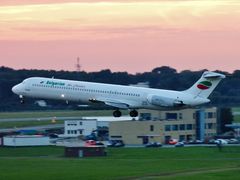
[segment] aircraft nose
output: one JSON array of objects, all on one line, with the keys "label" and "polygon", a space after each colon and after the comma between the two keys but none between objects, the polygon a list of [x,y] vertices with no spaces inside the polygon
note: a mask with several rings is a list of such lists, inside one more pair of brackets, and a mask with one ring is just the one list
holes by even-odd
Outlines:
[{"label": "aircraft nose", "polygon": [[12,92],[16,94],[19,94],[20,90],[20,89],[19,85],[15,85],[12,89]]}]

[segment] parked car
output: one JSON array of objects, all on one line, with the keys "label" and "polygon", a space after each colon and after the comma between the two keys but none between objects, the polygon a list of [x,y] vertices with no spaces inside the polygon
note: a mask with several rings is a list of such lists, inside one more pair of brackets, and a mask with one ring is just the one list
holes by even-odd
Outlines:
[{"label": "parked car", "polygon": [[177,144],[178,142],[178,140],[176,139],[170,139],[168,143],[168,144],[173,145]]},{"label": "parked car", "polygon": [[117,143],[113,146],[116,147],[122,147],[126,145],[121,141],[117,141],[119,142],[115,142]]},{"label": "parked car", "polygon": [[48,135],[50,138],[58,138],[59,137],[58,134],[52,133]]},{"label": "parked car", "polygon": [[184,143],[183,142],[179,142],[175,144],[175,147],[184,147]]},{"label": "parked car", "polygon": [[216,144],[215,141],[215,139],[210,139],[209,141],[208,139],[208,144]]},{"label": "parked car", "polygon": [[239,140],[232,138],[233,139],[229,139],[227,140],[228,144],[239,144],[240,142]]},{"label": "parked car", "polygon": [[96,145],[99,146],[105,146],[103,145],[105,144],[100,141],[96,141]]},{"label": "parked car", "polygon": [[107,147],[121,147],[125,146],[125,145],[122,140],[111,140],[109,141],[108,142]]},{"label": "parked car", "polygon": [[96,145],[96,141],[94,140],[88,140],[86,141],[85,142],[85,146],[95,146]]},{"label": "parked car", "polygon": [[191,140],[187,143],[190,144],[203,144],[204,142],[205,141],[197,140]]},{"label": "parked car", "polygon": [[222,139],[218,139],[214,141],[216,145],[217,144],[220,144],[225,145],[223,144],[228,144],[228,142],[226,140]]},{"label": "parked car", "polygon": [[162,147],[162,144],[157,142],[153,142],[146,144],[145,147]]}]

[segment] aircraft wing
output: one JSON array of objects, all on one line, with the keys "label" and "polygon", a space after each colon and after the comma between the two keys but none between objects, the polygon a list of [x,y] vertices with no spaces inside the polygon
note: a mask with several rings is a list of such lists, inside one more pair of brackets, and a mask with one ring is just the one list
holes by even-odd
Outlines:
[{"label": "aircraft wing", "polygon": [[122,109],[127,109],[131,106],[129,104],[118,100],[107,98],[92,98],[94,99],[89,99],[90,102],[97,103],[101,103],[105,104],[109,106],[111,106]]}]

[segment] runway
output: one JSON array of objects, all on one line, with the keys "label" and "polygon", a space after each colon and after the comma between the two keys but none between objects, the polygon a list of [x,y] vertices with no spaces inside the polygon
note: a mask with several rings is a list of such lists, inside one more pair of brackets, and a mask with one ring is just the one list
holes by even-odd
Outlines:
[{"label": "runway", "polygon": [[117,117],[107,116],[90,116],[86,117],[43,117],[35,118],[37,117],[31,118],[8,118],[0,119],[0,122],[12,122],[29,121],[43,121],[60,120],[60,121],[67,120],[73,120],[90,119],[95,119],[99,121],[127,121],[132,120],[132,117],[128,116],[124,116],[116,118]]}]

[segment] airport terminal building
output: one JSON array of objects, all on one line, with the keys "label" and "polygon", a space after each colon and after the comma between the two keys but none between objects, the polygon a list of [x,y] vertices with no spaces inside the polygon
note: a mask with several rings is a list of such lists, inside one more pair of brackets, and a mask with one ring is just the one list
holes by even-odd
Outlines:
[{"label": "airport terminal building", "polygon": [[150,142],[156,142],[167,143],[171,139],[178,139],[179,141],[202,140],[217,134],[217,108],[208,108],[204,109],[187,109],[175,111],[163,111],[147,110],[143,110],[139,111],[139,120],[126,121],[122,122],[111,122],[109,126],[109,138],[112,140],[122,140],[126,144],[133,145],[137,145],[146,144]]}]

